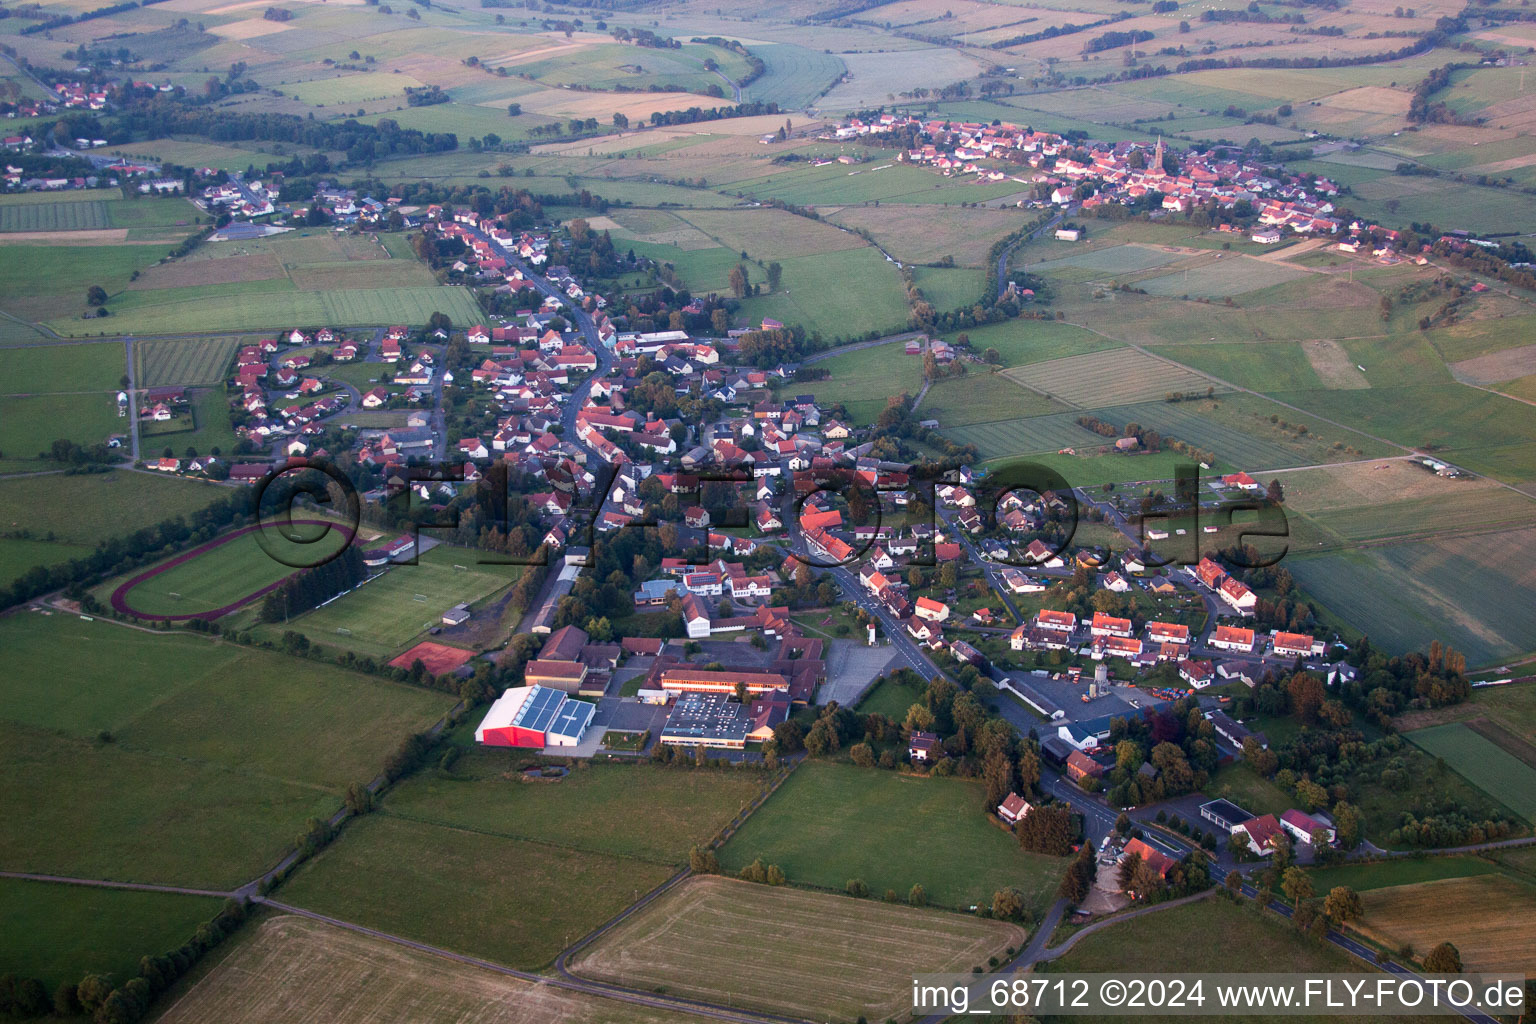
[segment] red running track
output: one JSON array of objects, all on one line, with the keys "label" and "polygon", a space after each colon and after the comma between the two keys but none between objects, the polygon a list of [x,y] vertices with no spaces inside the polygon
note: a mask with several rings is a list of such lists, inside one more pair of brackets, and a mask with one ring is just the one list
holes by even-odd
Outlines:
[{"label": "red running track", "polygon": [[[270,524],[255,524],[238,529],[207,542],[177,556],[166,562],[133,576],[114,590],[109,601],[115,611],[142,619],[180,622],[197,619],[212,622],[262,597],[286,583],[295,573],[291,573],[237,601],[220,608],[193,613],[168,615],[145,613],[134,608],[127,602],[127,595],[139,584],[248,533],[268,528]],[[350,545],[355,535],[354,530],[346,525],[322,520],[292,520],[290,525],[323,525],[342,532]]]}]

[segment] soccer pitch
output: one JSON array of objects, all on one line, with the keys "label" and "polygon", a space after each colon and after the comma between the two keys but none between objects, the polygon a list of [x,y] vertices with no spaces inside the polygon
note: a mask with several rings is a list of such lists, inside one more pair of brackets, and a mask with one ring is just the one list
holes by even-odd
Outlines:
[{"label": "soccer pitch", "polygon": [[452,564],[437,564],[423,560],[419,565],[396,565],[287,627],[299,629],[316,642],[337,643],[365,654],[394,655],[431,626],[439,625],[443,613],[458,603],[474,603],[508,586],[512,580],[506,573],[481,571],[470,562],[461,571]]}]

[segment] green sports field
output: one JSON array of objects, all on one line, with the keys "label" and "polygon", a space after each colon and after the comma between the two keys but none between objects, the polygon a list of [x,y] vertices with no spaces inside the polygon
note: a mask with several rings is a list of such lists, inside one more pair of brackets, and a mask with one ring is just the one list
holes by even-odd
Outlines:
[{"label": "green sports field", "polygon": [[298,629],[317,642],[339,645],[377,656],[392,657],[427,629],[439,624],[443,613],[458,603],[474,603],[504,588],[515,579],[517,567],[479,567],[471,562],[476,553],[464,552],[466,570],[460,571],[449,565],[427,563],[391,567],[340,598],[284,627]]},{"label": "green sports field", "polygon": [[1052,901],[1066,861],[1021,851],[1013,838],[988,822],[982,811],[983,792],[977,783],[956,779],[920,778],[841,764],[806,761],[724,846],[719,855],[725,869],[738,870],[757,858],[781,866],[789,881],[841,889],[850,878],[860,878],[876,893],[892,888],[903,894],[920,882],[934,904],[962,909],[990,901],[993,892],[1007,886],[1019,887],[1037,914]]},{"label": "green sports field", "polygon": [[[346,543],[340,530],[331,530],[312,544],[284,542],[274,529],[265,531],[272,554],[258,539],[258,532],[246,533],[143,581],[125,595],[130,607],[146,615],[185,615],[224,607],[297,571],[294,563],[303,566],[338,550]],[[306,537],[319,536],[324,527],[298,527]],[[107,583],[102,592],[109,594],[122,580]]]},{"label": "green sports field", "polygon": [[1452,768],[1528,821],[1536,821],[1536,770],[1498,746],[1463,723],[1452,723],[1413,731],[1405,735],[1409,740],[1430,754],[1447,762]]}]

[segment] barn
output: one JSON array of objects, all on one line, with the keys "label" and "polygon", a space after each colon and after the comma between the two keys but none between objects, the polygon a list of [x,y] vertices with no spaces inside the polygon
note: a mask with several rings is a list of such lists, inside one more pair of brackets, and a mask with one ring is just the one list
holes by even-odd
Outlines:
[{"label": "barn", "polygon": [[508,689],[491,707],[476,730],[476,741],[484,745],[527,748],[572,747],[579,744],[595,713],[595,707],[591,704],[570,698],[560,690],[535,685]]}]

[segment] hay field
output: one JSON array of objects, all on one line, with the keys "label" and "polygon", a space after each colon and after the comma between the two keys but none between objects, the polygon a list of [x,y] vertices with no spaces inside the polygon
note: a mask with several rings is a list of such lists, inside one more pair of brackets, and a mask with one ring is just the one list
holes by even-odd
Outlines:
[{"label": "hay field", "polygon": [[1441,759],[1474,784],[1529,821],[1536,820],[1536,770],[1465,723],[1450,723],[1417,730],[1406,735],[1409,740],[1433,756]]},{"label": "hay field", "polygon": [[1269,261],[1230,257],[1186,270],[1140,281],[1138,286],[1155,296],[1170,297],[1183,295],[1218,298],[1238,295],[1306,276],[1306,270]]},{"label": "hay field", "polygon": [[285,901],[335,917],[518,968],[535,969],[550,963],[562,948],[615,915],[674,873],[674,867],[499,836],[403,819],[388,812],[387,808],[349,826],[345,837],[305,864],[282,889]]},{"label": "hay field", "polygon": [[1022,945],[1028,933],[1014,925],[946,912],[711,877],[695,877],[686,881],[581,952],[571,966],[580,975],[629,985],[662,986],[676,994],[815,1019],[896,1016],[909,1002],[912,973],[968,970],[1009,947]]},{"label": "hay field", "polygon": [[850,232],[778,210],[761,209],[744,211],[728,210],[690,210],[681,215],[698,230],[732,252],[746,252],[755,260],[785,260],[791,258],[867,247],[868,243],[862,238]]},{"label": "hay field", "polygon": [[1213,384],[1209,379],[1181,366],[1137,352],[1108,350],[1035,363],[1002,371],[1004,375],[1022,385],[1046,393],[1071,405],[1086,408],[1162,399],[1168,392],[1204,391]]},{"label": "hay field", "polygon": [[1531,966],[1531,950],[1536,944],[1536,888],[1502,875],[1489,874],[1369,890],[1361,894],[1366,913],[1353,927],[1395,949],[1409,943],[1422,954],[1440,942],[1449,941],[1457,946],[1467,971],[1525,973]]},{"label": "hay field", "polygon": [[414,951],[387,941],[290,914],[265,921],[217,966],[170,1005],[159,1019],[164,1024],[263,1024],[276,1020],[366,1022],[370,1024],[414,1024],[419,1021],[466,1022],[481,1024],[678,1024],[698,1019],[691,1015],[662,1011],[534,983]]},{"label": "hay field", "polygon": [[834,223],[868,231],[878,244],[904,262],[931,263],[950,255],[959,267],[979,267],[985,265],[991,247],[996,241],[1032,221],[1034,214],[1015,210],[887,206],[875,207],[860,206],[843,208],[828,218]]},{"label": "hay field", "polygon": [[1492,384],[1510,381],[1536,373],[1536,345],[1525,345],[1460,361],[1450,365],[1450,369],[1457,379],[1477,384]]}]

